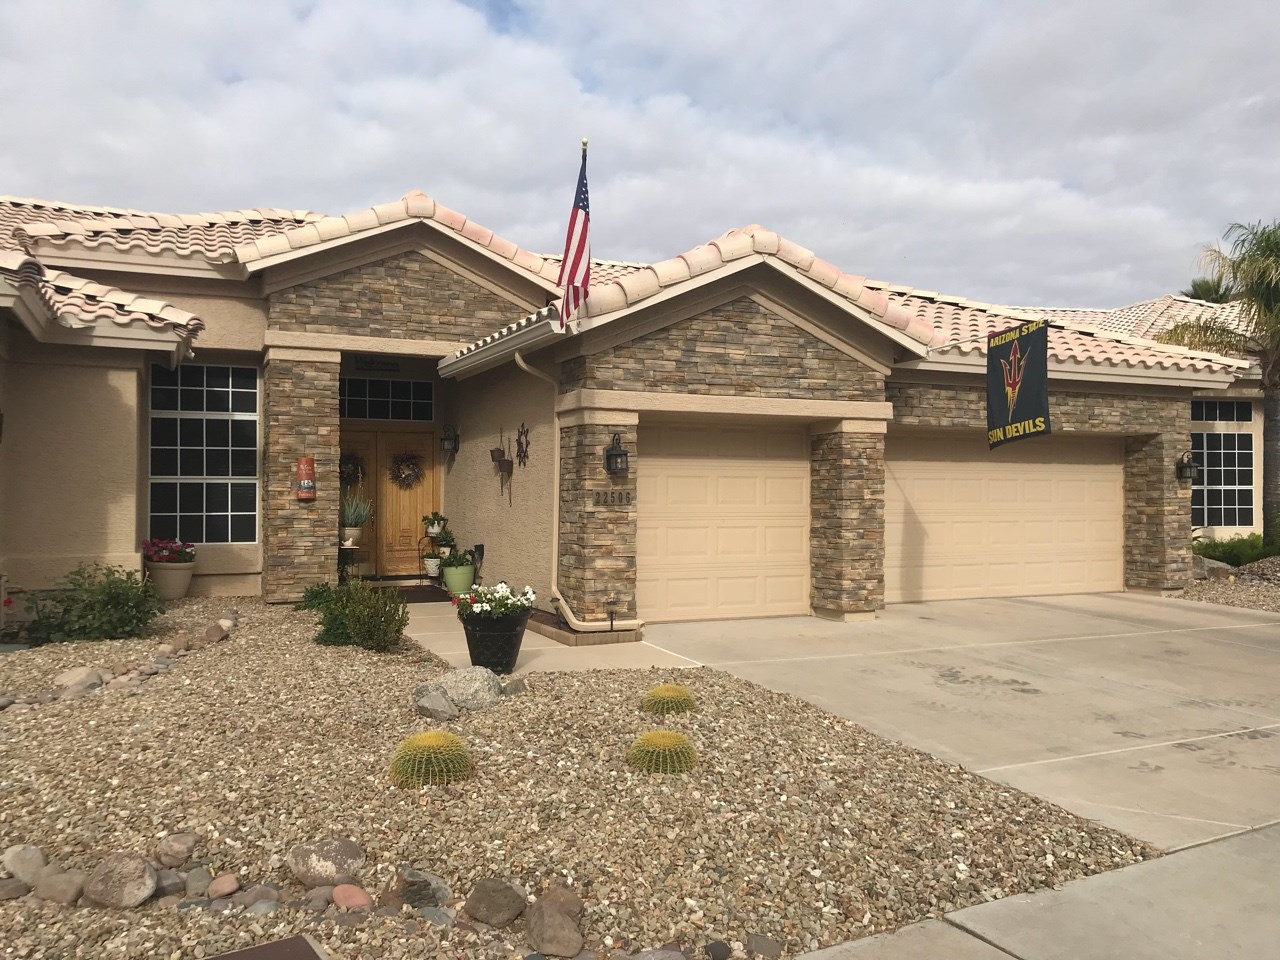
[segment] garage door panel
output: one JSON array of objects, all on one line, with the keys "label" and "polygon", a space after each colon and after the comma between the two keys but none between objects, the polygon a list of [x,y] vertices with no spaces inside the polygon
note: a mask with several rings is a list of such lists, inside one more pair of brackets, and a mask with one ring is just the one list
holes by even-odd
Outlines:
[{"label": "garage door panel", "polygon": [[641,424],[637,460],[638,510],[637,599],[640,617],[650,621],[808,614],[809,573],[808,440],[804,430]]},{"label": "garage door panel", "polygon": [[1113,442],[1035,441],[1035,451],[987,453],[984,444],[949,439],[897,437],[888,446],[886,486],[886,598],[888,602],[1115,590],[1123,588],[1123,469],[1120,446]]}]

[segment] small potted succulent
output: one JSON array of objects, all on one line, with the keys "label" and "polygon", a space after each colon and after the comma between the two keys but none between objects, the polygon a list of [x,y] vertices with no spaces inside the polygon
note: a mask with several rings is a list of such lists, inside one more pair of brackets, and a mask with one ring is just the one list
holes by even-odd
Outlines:
[{"label": "small potted succulent", "polygon": [[193,544],[174,539],[154,538],[141,542],[147,579],[152,583],[157,595],[163,600],[176,600],[186,596],[196,564],[196,550]]},{"label": "small potted succulent", "polygon": [[341,528],[340,543],[358,547],[363,527],[370,521],[373,510],[373,502],[356,492],[351,492],[342,497],[340,505],[340,524]]},{"label": "small potted succulent", "polygon": [[442,514],[434,510],[431,514],[423,516],[422,520],[426,529],[426,536],[434,538],[438,536],[444,529],[448,522],[447,518]]},{"label": "small potted succulent", "polygon": [[475,581],[475,561],[473,552],[469,550],[461,550],[442,557],[441,562],[441,572],[445,586],[451,594],[457,595],[470,590]]},{"label": "small potted succulent", "polygon": [[453,600],[467,639],[470,660],[473,665],[485,667],[499,674],[508,674],[514,669],[519,653],[524,632],[531,614],[536,596],[532,588],[527,586],[519,593],[513,592],[504,580],[491,587],[477,586],[456,595]]},{"label": "small potted succulent", "polygon": [[446,557],[453,553],[456,543],[455,535],[446,527],[432,538],[437,553],[441,558]]}]

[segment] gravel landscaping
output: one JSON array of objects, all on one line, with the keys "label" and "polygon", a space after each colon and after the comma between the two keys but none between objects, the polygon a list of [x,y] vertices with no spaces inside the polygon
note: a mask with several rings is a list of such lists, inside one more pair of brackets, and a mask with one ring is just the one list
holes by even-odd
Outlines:
[{"label": "gravel landscaping", "polygon": [[[315,646],[316,617],[252,599],[181,601],[166,615],[160,635],[146,640],[47,647],[0,656],[0,691],[32,694],[66,668],[146,656],[177,629],[197,631],[232,605],[241,617],[229,640],[186,656],[137,691],[110,690],[29,710],[0,712],[0,847],[33,843],[64,867],[90,871],[114,850],[150,855],[165,835],[191,832],[199,837],[192,859],[214,875],[234,870],[243,888],[271,881],[289,903],[307,897],[285,863],[293,846],[333,836],[354,838],[368,855],[358,883],[376,899],[402,862],[439,875],[456,898],[432,915],[283,906],[271,913],[180,908],[153,901],[133,910],[108,910],[18,899],[0,903],[0,957],[202,958],[304,931],[338,958],[513,957],[528,953],[528,918],[500,930],[475,921],[461,907],[483,878],[503,878],[537,896],[559,881],[582,897],[581,930],[591,956],[674,944],[698,950],[717,940],[739,955],[780,945],[785,955],[860,937],[989,899],[1040,888],[1154,857],[1157,850],[1042,801],[870,733],[798,700],[709,669],[601,671],[531,676],[527,691],[442,723],[415,715],[413,693],[446,673],[444,663],[416,649],[386,654]],[[432,727],[451,730],[466,742],[476,765],[472,780],[415,792],[392,788],[386,774],[392,751],[401,738]],[[627,748],[638,734],[658,726],[684,732],[697,747],[699,766],[678,777],[637,773],[626,765]],[[700,710],[656,719],[638,709],[644,692],[672,678],[691,688]]]},{"label": "gravel landscaping", "polygon": [[1206,579],[1194,582],[1183,591],[1182,599],[1199,601],[1280,613],[1280,557],[1271,557],[1234,569],[1228,577]]}]

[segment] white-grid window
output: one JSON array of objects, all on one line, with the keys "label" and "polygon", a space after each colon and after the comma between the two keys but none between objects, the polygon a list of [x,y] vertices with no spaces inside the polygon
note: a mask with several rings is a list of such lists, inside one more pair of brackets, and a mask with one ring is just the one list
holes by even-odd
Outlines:
[{"label": "white-grid window", "polygon": [[259,479],[258,403],[258,372],[252,367],[185,364],[174,370],[152,364],[149,411],[150,415],[149,528],[151,537],[174,538],[193,543],[255,543],[258,538],[257,512]]},{"label": "white-grid window", "polygon": [[433,384],[429,381],[343,377],[339,384],[340,418],[380,420],[396,420],[426,422],[433,420]]},{"label": "white-grid window", "polygon": [[[1251,432],[1195,432],[1191,434],[1193,460],[1200,465],[1200,473],[1192,489],[1192,525],[1200,527],[1223,527],[1252,526],[1254,522],[1254,439]],[[1198,400],[1192,402],[1192,421],[1206,423],[1252,423],[1252,402],[1231,400]]]}]

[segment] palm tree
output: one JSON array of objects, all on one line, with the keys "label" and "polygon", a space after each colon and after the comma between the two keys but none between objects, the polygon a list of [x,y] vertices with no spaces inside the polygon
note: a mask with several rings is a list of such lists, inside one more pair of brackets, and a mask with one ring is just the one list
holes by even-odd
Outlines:
[{"label": "palm tree", "polygon": [[1216,303],[1225,303],[1235,299],[1236,293],[1219,276],[1197,277],[1193,279],[1188,289],[1180,291],[1180,295],[1205,302]]},{"label": "palm tree", "polygon": [[1192,321],[1174,326],[1159,339],[1166,342],[1223,353],[1249,354],[1257,360],[1260,369],[1263,400],[1263,538],[1269,543],[1280,543],[1280,220],[1271,223],[1231,224],[1223,237],[1231,244],[1228,252],[1216,246],[1205,249],[1201,263],[1217,286],[1235,293],[1233,300],[1239,303],[1239,319],[1231,324],[1218,319]]}]

